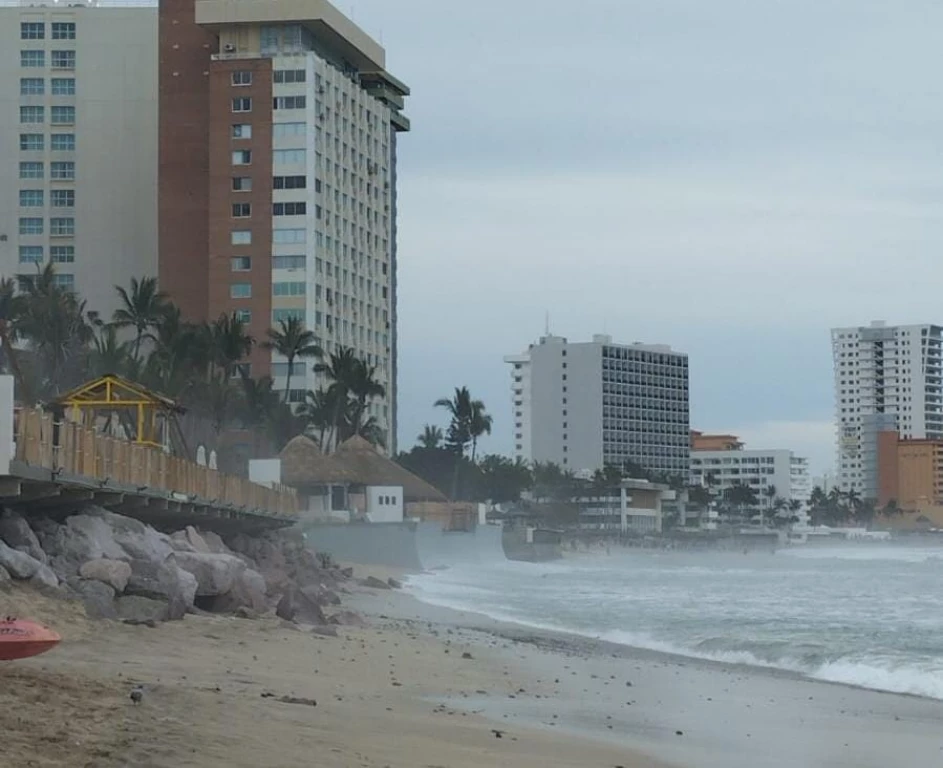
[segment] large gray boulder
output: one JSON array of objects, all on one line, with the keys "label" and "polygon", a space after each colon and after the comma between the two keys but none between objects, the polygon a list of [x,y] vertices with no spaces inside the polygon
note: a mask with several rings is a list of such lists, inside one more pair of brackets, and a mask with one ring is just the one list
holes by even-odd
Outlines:
[{"label": "large gray boulder", "polygon": [[114,605],[117,618],[140,623],[165,621],[172,618],[168,604],[163,601],[135,595],[127,595],[116,598]]},{"label": "large gray boulder", "polygon": [[267,585],[261,574],[246,567],[236,578],[230,591],[214,599],[211,611],[230,613],[240,608],[247,608],[256,613],[264,613],[268,607],[266,597]]},{"label": "large gray boulder", "polygon": [[5,591],[10,588],[12,582],[12,578],[9,572],[2,566],[0,566],[0,590]]},{"label": "large gray boulder", "polygon": [[320,606],[294,585],[288,587],[276,607],[276,615],[284,620],[313,625],[322,625],[326,624],[326,618]]},{"label": "large gray boulder", "polygon": [[0,566],[4,567],[11,575],[13,578],[23,580],[32,578],[43,564],[38,560],[26,553],[12,548],[0,540]]},{"label": "large gray boulder", "polygon": [[217,554],[235,554],[224,542],[220,536],[214,532],[210,531],[205,531],[200,534],[210,553]]},{"label": "large gray boulder", "polygon": [[59,579],[51,568],[47,564],[40,563],[36,571],[30,579],[30,583],[36,586],[52,588],[56,588],[59,584]]},{"label": "large gray boulder", "polygon": [[39,537],[43,548],[50,558],[50,563],[61,578],[70,578],[77,575],[80,565],[86,561],[104,558],[117,560],[128,559],[128,554],[116,541],[112,529],[106,521],[97,515],[78,514],[68,517],[63,525],[43,525],[39,530]]},{"label": "large gray boulder", "polygon": [[137,520],[96,507],[91,507],[89,516],[97,518],[111,529],[113,539],[130,558],[162,562],[166,560],[174,551],[170,541],[170,537]]},{"label": "large gray boulder", "polygon": [[97,580],[88,580],[82,579],[71,582],[71,586],[80,597],[89,618],[96,619],[112,619],[117,618],[117,611],[115,603],[115,590],[107,584]]},{"label": "large gray boulder", "polygon": [[125,561],[100,558],[95,560],[87,561],[80,566],[78,572],[81,579],[94,580],[105,584],[118,593],[124,592],[132,573],[131,566]]},{"label": "large gray boulder", "polygon": [[41,563],[47,563],[46,555],[41,546],[38,538],[25,519],[20,513],[12,510],[4,509],[0,514],[0,538],[8,545],[13,548],[26,553]]},{"label": "large gray boulder", "polygon": [[174,562],[172,557],[163,562],[157,563],[147,560],[137,559],[130,561],[131,573],[125,590],[128,594],[167,602],[170,618],[181,619],[193,606],[197,588],[197,580],[193,575],[182,569]]},{"label": "large gray boulder", "polygon": [[197,596],[218,596],[229,592],[233,587],[237,578],[246,567],[245,563],[240,559],[232,555],[216,554],[208,554],[196,552],[176,552],[173,558],[179,567],[193,575],[197,579]]}]

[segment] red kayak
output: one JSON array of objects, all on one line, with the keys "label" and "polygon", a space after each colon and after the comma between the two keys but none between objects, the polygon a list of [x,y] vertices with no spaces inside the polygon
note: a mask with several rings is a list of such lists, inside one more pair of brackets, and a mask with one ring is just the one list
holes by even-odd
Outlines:
[{"label": "red kayak", "polygon": [[62,639],[58,634],[35,622],[7,617],[0,620],[0,661],[19,659],[39,655],[55,647]]}]

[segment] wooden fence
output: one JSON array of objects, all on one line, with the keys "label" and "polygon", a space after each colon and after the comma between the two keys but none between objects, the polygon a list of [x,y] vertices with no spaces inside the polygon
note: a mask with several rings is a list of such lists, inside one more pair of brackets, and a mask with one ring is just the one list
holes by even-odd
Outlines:
[{"label": "wooden fence", "polygon": [[30,465],[142,490],[159,491],[197,497],[202,503],[215,502],[221,506],[231,505],[278,516],[292,516],[298,514],[298,500],[295,490],[284,486],[267,487],[252,482],[245,478],[228,475],[143,445],[136,444],[99,433],[91,428],[69,421],[55,422],[51,414],[35,409],[17,409],[15,421],[16,458]]}]

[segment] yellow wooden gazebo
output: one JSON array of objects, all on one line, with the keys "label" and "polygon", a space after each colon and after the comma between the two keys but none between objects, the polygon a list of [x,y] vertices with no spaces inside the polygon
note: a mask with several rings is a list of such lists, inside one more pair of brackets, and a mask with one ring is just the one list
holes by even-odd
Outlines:
[{"label": "yellow wooden gazebo", "polygon": [[135,443],[162,449],[169,444],[169,423],[173,415],[183,413],[185,409],[173,400],[114,374],[108,374],[73,389],[59,396],[53,403],[64,409],[66,417],[73,421],[95,427],[100,416],[116,416],[126,432],[134,432],[128,438]]}]

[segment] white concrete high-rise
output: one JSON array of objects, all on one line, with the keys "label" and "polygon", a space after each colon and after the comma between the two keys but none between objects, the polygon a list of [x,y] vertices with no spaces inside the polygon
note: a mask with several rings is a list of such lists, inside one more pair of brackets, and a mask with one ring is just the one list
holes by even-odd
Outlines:
[{"label": "white concrete high-rise", "polygon": [[[738,449],[734,450],[696,450],[691,453],[690,484],[695,485],[704,485],[719,494],[739,483],[750,487],[756,494],[761,505],[769,506],[775,497],[788,502],[796,499],[806,506],[810,498],[812,486],[808,460],[795,455],[792,451],[783,449],[765,450]],[[769,496],[771,487],[775,492],[773,497]]]},{"label": "white concrete high-rise", "polygon": [[878,495],[877,438],[881,431],[896,430],[903,439],[943,439],[943,329],[936,325],[888,326],[877,320],[868,326],[837,328],[831,331],[834,367],[837,451],[837,485],[844,491],[854,490],[864,498],[876,499]]},{"label": "white concrete high-rise", "polygon": [[45,263],[54,263],[61,284],[72,287],[88,302],[88,307],[109,318],[118,301],[114,285],[127,285],[131,278],[157,274],[157,7],[99,7],[76,0],[60,4],[37,2],[0,6],[0,180],[0,274],[28,279]]},{"label": "white concrete high-rise", "polygon": [[511,368],[515,456],[529,462],[553,462],[573,472],[596,470],[608,465],[636,464],[651,472],[688,478],[689,445],[688,356],[663,345],[615,344],[609,336],[596,334],[590,342],[570,343],[564,338],[547,334],[521,354],[504,357]]}]

